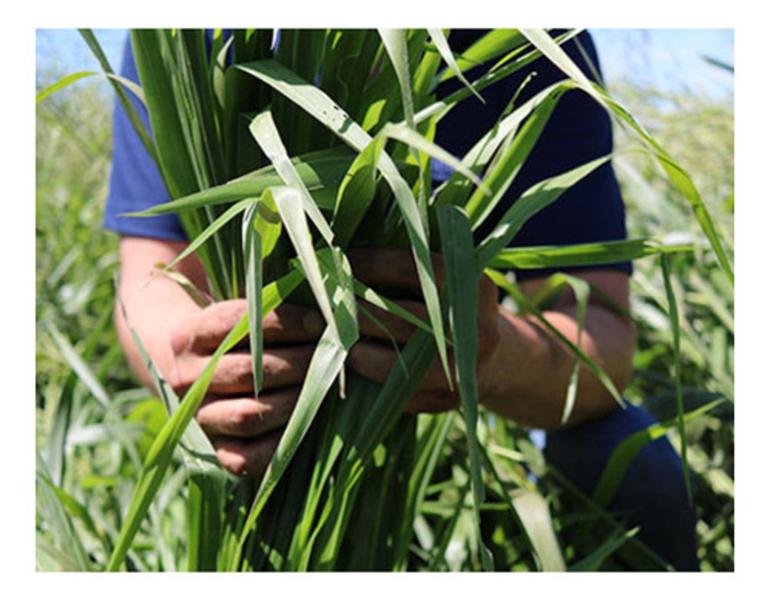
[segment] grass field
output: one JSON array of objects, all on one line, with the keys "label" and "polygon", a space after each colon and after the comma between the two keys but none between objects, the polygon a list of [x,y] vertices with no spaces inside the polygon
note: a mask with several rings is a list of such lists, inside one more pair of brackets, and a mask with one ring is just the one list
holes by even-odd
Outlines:
[{"label": "grass field", "polygon": [[[115,274],[118,263],[116,236],[100,228],[109,171],[111,98],[91,87],[85,86],[52,96],[38,106],[36,174],[37,337],[36,366],[37,447],[44,475],[38,475],[37,510],[38,570],[85,570],[105,564],[144,455],[166,417],[162,403],[136,384],[124,362],[112,325]],[[707,245],[687,205],[648,158],[622,154],[614,163],[627,200],[629,237],[659,237],[694,244],[696,251],[673,260],[673,285],[680,309],[686,411],[718,399],[729,400],[713,411],[686,424],[689,461],[694,473],[694,500],[698,513],[699,558],[704,571],[733,571],[733,354],[734,338],[732,288]],[[671,95],[626,84],[612,91],[692,175],[733,254],[733,106],[687,94]],[[674,386],[671,375],[672,337],[666,312],[667,301],[656,260],[636,261],[633,282],[633,311],[638,327],[638,350],[635,360],[635,379],[625,395],[663,420],[674,417]],[[184,471],[178,464],[168,476],[128,559],[136,570],[179,570],[184,563],[185,515]],[[574,494],[543,464],[543,457],[521,429],[510,426],[503,438],[514,444],[500,453],[501,469],[513,485],[538,491],[547,499],[568,563],[583,556],[584,548],[571,546],[561,536],[580,515],[569,509]],[[507,548],[512,570],[535,569],[527,553],[515,543]],[[445,569],[463,565],[462,548],[448,547]],[[462,429],[453,425],[446,455],[462,449]],[[62,74],[38,73],[39,88]],[[621,151],[630,142],[619,134],[616,144]],[[417,523],[418,539],[430,510]],[[676,449],[681,444],[673,430],[669,434]],[[527,476],[527,470],[540,476],[536,485]],[[437,499],[444,493],[435,481]]]}]

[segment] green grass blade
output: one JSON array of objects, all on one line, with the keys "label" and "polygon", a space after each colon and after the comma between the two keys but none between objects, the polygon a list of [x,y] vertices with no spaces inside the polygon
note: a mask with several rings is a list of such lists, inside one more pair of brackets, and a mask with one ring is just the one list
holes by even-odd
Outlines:
[{"label": "green grass blade", "polygon": [[411,129],[415,129],[414,114],[414,106],[412,90],[412,83],[409,70],[409,55],[405,31],[400,29],[379,29],[378,32],[394,69],[400,88],[405,119],[407,126]]},{"label": "green grass blade", "polygon": [[677,426],[681,444],[680,450],[684,479],[689,502],[693,502],[687,454],[687,441],[685,430],[684,411],[682,389],[682,362],[680,348],[680,335],[679,312],[677,301],[672,286],[670,271],[670,257],[663,253],[660,257],[661,269],[667,298],[669,315],[673,340],[673,356],[677,414]]},{"label": "green grass blade", "polygon": [[[246,520],[239,543],[239,547],[242,551],[246,541],[273,490],[284,473],[308,430],[323,400],[343,366],[347,353],[332,328],[328,326],[318,343],[310,363],[297,403],[279,443],[273,458],[263,478]],[[241,552],[235,552],[233,561],[229,566],[230,570],[238,570],[241,559]]]},{"label": "green grass blade", "polygon": [[[459,70],[465,71],[499,57],[508,52],[524,47],[526,40],[518,30],[512,29],[493,29],[486,33],[465,50],[456,60]],[[451,67],[440,74],[437,80],[437,84],[457,76]]]},{"label": "green grass blade", "polygon": [[80,72],[72,73],[65,76],[37,93],[36,98],[36,103],[39,103],[50,95],[75,83],[85,78],[92,76],[99,75],[99,73],[95,71],[82,71]]},{"label": "green grass blade", "polygon": [[262,265],[262,240],[260,234],[255,228],[256,206],[252,206],[244,215],[243,222],[243,251],[246,258],[246,270],[245,274],[247,309],[249,321],[249,338],[252,360],[252,370],[254,385],[254,394],[258,395],[262,388],[263,378],[263,350],[261,297],[263,270]]},{"label": "green grass blade", "polygon": [[[239,201],[247,197],[259,197],[268,188],[281,185],[285,182],[278,174],[273,166],[267,166],[223,184],[164,203],[158,204],[146,210],[125,214],[129,216],[141,217],[167,214],[226,203]],[[313,195],[319,205],[323,208],[333,208],[335,199],[335,193],[327,194],[329,201],[320,200],[318,193],[328,189],[336,190],[354,156],[348,148],[338,148],[316,152],[293,158],[291,162],[297,171],[305,186]]]},{"label": "green grass blade", "polygon": [[244,199],[231,206],[221,214],[213,221],[198,235],[169,263],[165,266],[165,270],[170,270],[186,258],[195,252],[208,240],[224,227],[240,213],[246,210],[257,203],[258,199],[253,197]]},{"label": "green grass blade", "polygon": [[474,229],[478,228],[484,220],[493,210],[508,189],[533,149],[560,99],[565,91],[565,87],[557,87],[552,94],[544,96],[542,100],[534,109],[531,115],[520,128],[509,147],[501,150],[501,154],[490,172],[485,178],[485,182],[494,193],[486,195],[480,187],[473,192],[466,205],[466,209]]},{"label": "green grass blade", "polygon": [[[591,289],[588,282],[579,278],[563,273],[556,273],[548,278],[539,290],[539,296],[550,297],[555,293],[567,287],[571,287],[576,299],[576,319],[578,326],[577,336],[575,345],[580,348],[585,322],[585,317]],[[577,391],[579,372],[579,357],[574,354],[574,360],[568,385],[565,403],[560,424],[565,425],[570,417],[574,408]],[[534,297],[533,304],[538,305],[539,301]]]},{"label": "green grass blade", "polygon": [[292,164],[274,122],[270,111],[265,111],[254,118],[251,123],[249,129],[262,150],[271,162],[284,183],[299,190],[301,194],[302,207],[328,244],[332,244],[333,234],[323,215],[311,196],[302,179]]},{"label": "green grass blade", "polygon": [[625,544],[639,532],[639,526],[626,531],[621,531],[613,532],[609,538],[587,556],[578,561],[570,566],[568,570],[572,572],[596,572],[602,565],[604,561]]},{"label": "green grass blade", "polygon": [[580,88],[613,114],[617,116],[635,132],[650,149],[653,155],[665,171],[671,182],[689,202],[697,221],[710,243],[723,269],[733,283],[734,279],[733,270],[711,216],[690,176],[655,140],[634,118],[625,108],[615,101],[598,85],[591,82],[575,64],[559,45],[543,30],[522,30],[523,35],[547,57],[572,79]]},{"label": "green grass blade", "polygon": [[513,493],[511,501],[532,544],[541,570],[545,572],[561,572],[567,570],[554,529],[552,519],[547,502],[540,493],[522,488]]},{"label": "green grass blade", "polygon": [[476,432],[478,416],[477,357],[477,348],[478,272],[474,258],[473,236],[468,218],[461,208],[451,206],[437,208],[437,215],[441,236],[442,252],[447,280],[447,288],[450,305],[450,320],[453,336],[456,374],[466,432],[477,534],[482,563],[486,571],[493,570],[492,555],[483,542],[481,531],[480,507],[484,500],[484,490]]},{"label": "green grass blade", "polygon": [[312,242],[312,237],[308,227],[303,208],[301,191],[293,187],[284,186],[273,188],[270,192],[279,212],[286,231],[296,251],[304,272],[320,310],[334,337],[340,339],[331,302],[324,284],[320,266]]},{"label": "green grass blade", "polygon": [[[679,427],[681,420],[679,416],[673,419],[652,425],[625,438],[614,450],[607,462],[592,494],[592,500],[600,506],[604,507],[608,506],[632,461],[647,444],[666,435],[668,431],[674,427]],[[682,422],[688,422],[704,415],[724,403],[725,399],[719,399],[705,404],[689,412],[682,416]]]},{"label": "green grass blade", "polygon": [[561,174],[538,183],[524,192],[522,196],[505,213],[492,231],[476,250],[477,262],[480,268],[485,268],[493,258],[508,244],[529,218],[558,199],[570,187],[610,160],[611,156],[609,155],[592,161]]},{"label": "green grass blade", "polygon": [[91,567],[88,555],[61,500],[56,491],[57,487],[51,480],[46,468],[45,463],[38,453],[37,458],[36,477],[37,503],[38,509],[46,515],[45,521],[49,525],[51,534],[58,549],[65,553],[72,562],[72,566],[79,571],[90,571]]},{"label": "green grass blade", "polygon": [[[387,153],[383,152],[378,163],[378,167],[394,193],[397,204],[402,214],[410,241],[421,287],[432,327],[441,363],[446,375],[450,379],[444,328],[437,289],[435,283],[427,232],[427,224],[423,222],[415,199],[410,188]],[[356,150],[362,151],[373,139],[321,90],[309,84],[273,60],[262,60],[236,66],[241,70],[263,81],[299,105]]]},{"label": "green grass blade", "polygon": [[405,124],[394,124],[388,123],[381,130],[378,135],[397,140],[448,165],[476,184],[480,189],[482,194],[490,194],[490,190],[480,178],[460,161],[448,152],[436,144],[432,142],[414,130],[410,129]]},{"label": "green grass blade", "polygon": [[417,441],[416,459],[411,468],[405,505],[406,511],[397,545],[395,570],[401,570],[406,566],[407,554],[413,533],[415,519],[420,515],[422,504],[452,422],[452,415],[445,413],[439,416],[429,416],[430,423]]},{"label": "green grass blade", "polygon": [[52,322],[48,322],[47,327],[49,334],[62,354],[63,358],[97,401],[101,404],[103,408],[109,408],[111,401],[108,394],[93,372],[70,343],[59,331]]},{"label": "green grass blade", "polygon": [[450,69],[461,82],[484,104],[486,103],[482,96],[471,85],[461,71],[450,48],[446,37],[441,29],[430,29],[429,27],[428,32],[437,50]]},{"label": "green grass blade", "polygon": [[[135,107],[124,90],[119,83],[117,78],[98,41],[93,33],[90,29],[78,29],[79,32],[101,66],[105,74],[112,75],[110,82],[118,97],[130,121],[146,150],[154,162],[158,163],[158,156],[154,142],[148,130]],[[138,96],[145,103],[144,94]]]},{"label": "green grass blade", "polygon": [[349,244],[375,196],[376,188],[376,166],[386,142],[385,138],[379,136],[372,139],[356,157],[344,177],[337,194],[332,221],[332,227],[337,245],[344,249]]},{"label": "green grass blade", "polygon": [[502,249],[489,263],[489,268],[500,269],[527,269],[564,268],[631,261],[646,257],[667,253],[693,252],[693,246],[687,245],[663,244],[655,240],[647,239],[630,239],[561,246],[515,247]]}]

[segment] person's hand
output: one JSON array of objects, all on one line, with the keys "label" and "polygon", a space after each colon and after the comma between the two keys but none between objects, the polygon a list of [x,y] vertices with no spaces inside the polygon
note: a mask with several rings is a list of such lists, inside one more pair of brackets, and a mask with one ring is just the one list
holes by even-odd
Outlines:
[{"label": "person's hand", "polygon": [[[348,252],[355,277],[370,287],[380,292],[428,323],[427,311],[421,299],[421,290],[413,257],[410,249],[356,249]],[[370,320],[362,310],[359,315],[361,339],[350,351],[348,363],[353,370],[373,381],[384,383],[398,357],[391,338],[401,346],[408,341],[415,329],[412,324],[366,302],[363,307],[379,321],[380,325]],[[479,281],[479,297],[477,321],[478,339],[477,377],[480,395],[484,394],[491,373],[492,357],[499,341],[499,309],[497,288],[489,278],[482,276]],[[437,358],[404,410],[410,412],[440,412],[456,408],[460,402],[456,387],[451,392],[444,372]],[[440,290],[444,283],[444,271],[440,256],[434,253],[432,260],[437,284]],[[451,374],[454,369],[450,352]],[[383,332],[382,324],[390,333]]]},{"label": "person's hand", "polygon": [[[251,355],[248,348],[248,341],[223,356],[219,362],[205,398],[195,417],[212,442],[221,466],[238,476],[258,476],[266,469],[274,453],[282,431],[295,406],[315,345],[323,330],[323,318],[314,310],[285,303],[264,319],[263,389],[256,398],[254,391]],[[218,346],[247,310],[246,300],[238,299],[213,304],[185,319],[174,329],[171,338],[173,361],[168,379],[175,392],[181,396],[196,380]]]}]

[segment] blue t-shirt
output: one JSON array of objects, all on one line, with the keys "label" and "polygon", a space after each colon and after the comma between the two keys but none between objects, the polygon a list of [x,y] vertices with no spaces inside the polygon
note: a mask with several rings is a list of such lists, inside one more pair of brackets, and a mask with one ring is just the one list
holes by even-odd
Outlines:
[{"label": "blue t-shirt", "polygon": [[[604,109],[583,92],[573,90],[566,93],[559,102],[530,155],[502,200],[477,233],[484,236],[507,208],[533,184],[610,153],[613,145],[610,119]],[[606,163],[565,192],[558,200],[529,220],[512,241],[511,246],[560,245],[625,239],[626,235],[624,204],[611,163]],[[113,123],[113,163],[109,191],[104,218],[104,227],[122,234],[171,240],[186,240],[185,234],[176,215],[142,218],[119,217],[121,213],[141,210],[169,200],[161,175],[136,134],[120,103],[116,102]],[[455,156],[462,157],[493,124],[528,74],[536,74],[524,88],[515,107],[566,76],[546,58],[539,58],[524,69],[486,88],[482,93],[487,103],[483,105],[473,96],[461,102],[438,123],[435,141]],[[562,46],[574,61],[591,79],[600,69],[593,41],[586,31]],[[450,32],[449,43],[454,52],[462,52],[486,31],[462,29]],[[120,74],[138,82],[137,69],[127,40]],[[435,184],[445,180],[452,172],[446,165],[432,160],[432,178]],[[456,78],[440,84],[436,95],[441,99],[462,85]],[[558,269],[515,270],[518,279],[547,275]],[[493,64],[488,62],[467,72],[468,79],[473,81]],[[601,267],[631,273],[631,262],[606,265]],[[149,126],[147,111],[132,97],[142,117]],[[584,53],[594,63],[592,68],[585,62]]]}]

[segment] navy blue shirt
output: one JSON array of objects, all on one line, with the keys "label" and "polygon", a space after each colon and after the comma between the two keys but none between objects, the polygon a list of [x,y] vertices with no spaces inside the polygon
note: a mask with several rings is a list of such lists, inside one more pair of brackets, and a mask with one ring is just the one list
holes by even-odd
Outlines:
[{"label": "navy blue shirt", "polygon": [[[502,200],[477,233],[483,236],[512,203],[533,184],[610,153],[613,145],[610,119],[604,109],[582,91],[570,90],[562,97],[531,153]],[[560,245],[626,239],[625,214],[618,183],[610,163],[606,163],[565,192],[558,200],[529,220],[512,241],[511,246]],[[113,164],[104,220],[104,227],[124,235],[150,237],[168,240],[186,240],[185,234],[176,215],[142,218],[119,217],[120,213],[138,211],[169,200],[169,196],[157,168],[137,136],[120,103],[116,102],[113,123]],[[495,122],[499,115],[529,73],[537,74],[524,88],[515,107],[566,76],[546,58],[539,58],[524,69],[486,88],[482,93],[486,104],[471,96],[457,105],[438,123],[435,141],[455,156],[462,157]],[[593,41],[586,31],[562,45],[576,64],[592,79],[600,67]],[[452,30],[449,41],[452,50],[462,52],[486,30]],[[120,70],[123,76],[138,82],[136,67],[128,41]],[[437,183],[445,180],[452,173],[446,165],[432,160],[432,179]],[[442,98],[456,90],[462,85],[456,78],[440,84],[436,97]],[[515,270],[518,279],[547,275],[559,269],[532,270]],[[487,63],[467,72],[468,79],[472,81],[484,73],[493,63]],[[610,269],[631,273],[631,262],[602,265]],[[147,111],[132,97],[142,117],[149,126]],[[594,64],[592,68],[588,65],[578,44]]]}]

